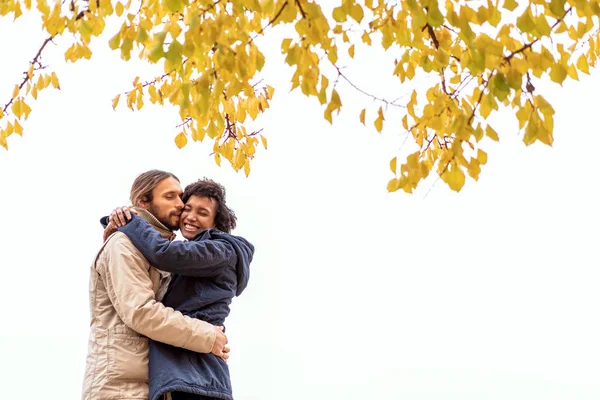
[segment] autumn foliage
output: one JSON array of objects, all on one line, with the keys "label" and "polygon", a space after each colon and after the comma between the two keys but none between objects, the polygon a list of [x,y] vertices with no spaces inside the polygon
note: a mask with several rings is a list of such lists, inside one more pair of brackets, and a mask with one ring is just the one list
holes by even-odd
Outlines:
[{"label": "autumn foliage", "polygon": [[31,111],[30,104],[44,88],[59,88],[59,76],[39,67],[39,60],[47,44],[60,35],[74,37],[64,56],[68,63],[91,57],[90,40],[104,32],[107,21],[119,21],[107,44],[125,60],[135,56],[161,67],[163,72],[149,80],[135,77],[130,90],[113,98],[114,108],[123,103],[137,111],[147,102],[172,105],[178,110],[182,123],[174,133],[177,146],[184,147],[189,140],[211,142],[216,163],[226,160],[236,170],[244,170],[247,176],[258,146],[268,146],[262,132],[248,132],[244,123],[268,111],[275,89],[257,78],[266,61],[256,38],[276,32],[271,28],[282,23],[294,25],[293,34],[279,39],[286,63],[294,68],[290,87],[322,103],[325,118],[332,123],[343,102],[333,82],[345,77],[338,65],[340,56],[353,59],[356,41],[393,53],[395,60],[390,77],[404,82],[422,74],[436,77],[431,87],[413,91],[401,107],[389,107],[390,102],[353,87],[378,101],[374,109],[365,109],[356,118],[357,123],[369,124],[381,133],[388,113],[401,113],[402,126],[419,148],[403,160],[391,159],[392,176],[387,190],[412,192],[431,173],[437,174],[453,190],[460,191],[467,176],[477,180],[482,167],[487,161],[487,153],[480,147],[483,136],[497,141],[501,135],[488,121],[491,114],[503,107],[513,108],[526,146],[536,142],[552,145],[555,109],[536,89],[536,80],[545,79],[561,84],[567,79],[577,80],[580,73],[589,74],[600,54],[599,20],[600,8],[599,0],[489,0],[485,1],[431,0],[374,1],[334,0],[324,2],[304,0],[106,0],[49,2],[37,0],[0,0],[0,15],[4,22],[37,8],[46,34],[38,51],[24,67],[24,75],[7,96],[9,101],[0,110],[0,145],[8,149],[7,139],[12,133],[22,134],[24,122]]}]

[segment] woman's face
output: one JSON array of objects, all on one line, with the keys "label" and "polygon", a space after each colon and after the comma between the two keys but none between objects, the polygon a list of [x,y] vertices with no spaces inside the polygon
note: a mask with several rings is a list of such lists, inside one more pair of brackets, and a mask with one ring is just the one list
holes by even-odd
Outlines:
[{"label": "woman's face", "polygon": [[181,215],[180,224],[180,230],[182,234],[186,239],[191,240],[199,233],[204,230],[211,228],[214,228],[214,221],[216,214],[217,203],[213,199],[196,195],[192,195],[186,203]]}]

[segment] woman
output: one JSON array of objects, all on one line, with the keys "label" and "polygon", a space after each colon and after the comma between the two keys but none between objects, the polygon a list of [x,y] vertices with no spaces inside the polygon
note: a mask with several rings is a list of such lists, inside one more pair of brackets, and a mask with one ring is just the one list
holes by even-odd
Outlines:
[{"label": "woman", "polygon": [[[163,304],[192,317],[200,319],[220,327],[229,314],[232,297],[240,295],[247,285],[249,277],[249,267],[254,251],[253,245],[243,238],[229,234],[236,225],[236,218],[232,210],[227,207],[225,200],[225,189],[214,181],[203,179],[187,186],[182,196],[185,205],[180,220],[180,231],[187,241],[170,241],[164,238],[142,218],[132,215],[127,208],[123,208],[129,221],[117,229],[129,237],[133,243],[155,268],[173,273],[167,292],[162,299]],[[163,344],[158,342],[150,341],[149,376],[150,400],[193,400],[216,399],[233,400],[229,371],[225,360],[212,354],[201,354]],[[125,221],[122,211],[118,209],[111,214],[111,221],[118,225],[120,220]]]}]

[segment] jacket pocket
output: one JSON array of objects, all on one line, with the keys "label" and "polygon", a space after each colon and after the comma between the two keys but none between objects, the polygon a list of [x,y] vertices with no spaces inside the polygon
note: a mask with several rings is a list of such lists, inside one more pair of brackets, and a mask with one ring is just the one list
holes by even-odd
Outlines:
[{"label": "jacket pocket", "polygon": [[148,339],[140,335],[131,329],[125,326],[118,326],[113,328],[109,331],[108,344],[107,348],[108,374],[109,380],[118,381],[125,381],[148,382],[148,357],[149,353],[148,346]]}]

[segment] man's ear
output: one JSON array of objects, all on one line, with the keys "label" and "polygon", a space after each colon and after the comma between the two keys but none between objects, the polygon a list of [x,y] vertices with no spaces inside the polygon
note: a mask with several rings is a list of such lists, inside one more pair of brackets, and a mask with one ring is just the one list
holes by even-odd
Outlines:
[{"label": "man's ear", "polygon": [[138,200],[136,206],[140,208],[147,209],[149,206],[151,202],[149,201],[147,196],[144,196],[139,199]]}]

